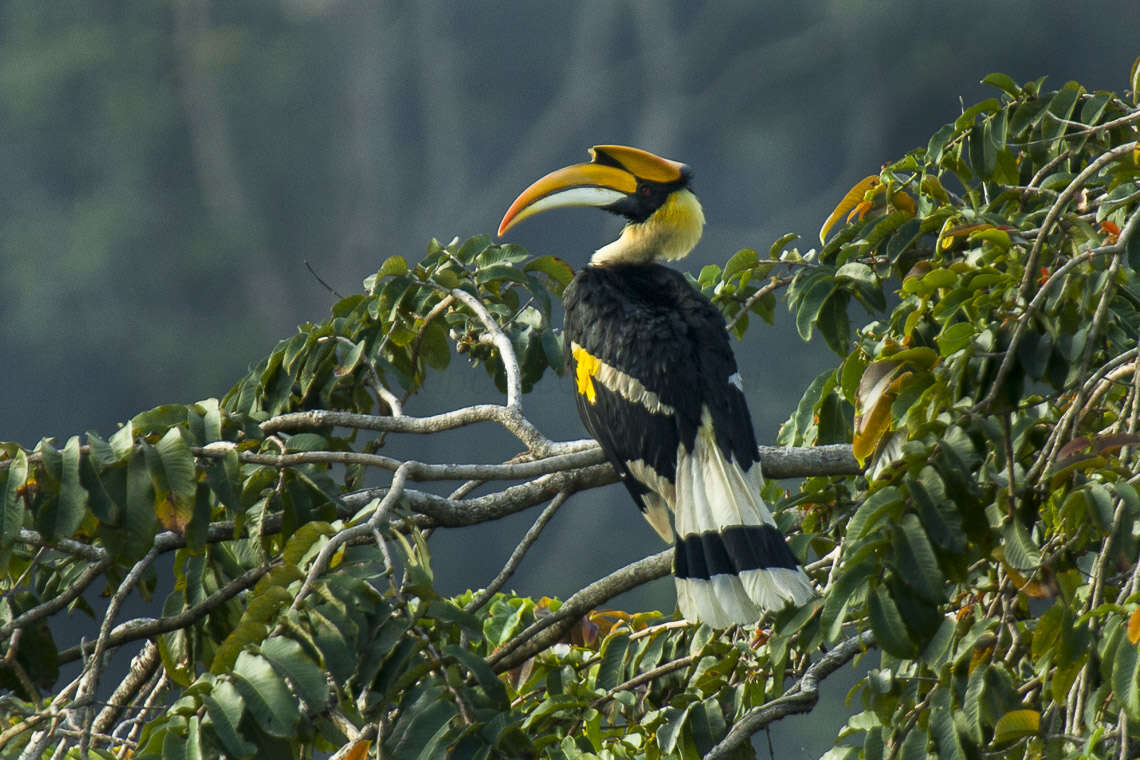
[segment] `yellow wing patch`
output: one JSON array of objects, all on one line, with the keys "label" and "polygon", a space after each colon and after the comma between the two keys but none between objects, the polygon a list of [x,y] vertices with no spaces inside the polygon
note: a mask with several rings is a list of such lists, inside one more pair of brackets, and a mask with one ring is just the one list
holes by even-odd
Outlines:
[{"label": "yellow wing patch", "polygon": [[586,398],[589,403],[596,403],[596,391],[594,386],[593,379],[599,372],[602,364],[600,360],[586,351],[583,347],[575,343],[572,346],[572,353],[576,366],[576,388],[578,393]]}]

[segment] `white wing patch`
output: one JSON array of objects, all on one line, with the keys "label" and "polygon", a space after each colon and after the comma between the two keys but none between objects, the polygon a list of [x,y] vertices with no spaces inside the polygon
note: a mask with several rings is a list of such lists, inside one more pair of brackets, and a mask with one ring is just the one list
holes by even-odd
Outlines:
[{"label": "white wing patch", "polygon": [[759,462],[746,471],[735,462],[727,461],[717,444],[710,414],[706,406],[702,413],[702,422],[697,434],[692,454],[682,449],[678,452],[676,484],[677,503],[676,528],[678,534],[683,536],[718,531],[727,526],[774,524],[774,520],[760,495],[763,481]]},{"label": "white wing patch", "polygon": [[651,466],[642,459],[625,461],[630,474],[652,492],[642,496],[642,500],[646,507],[645,517],[661,538],[669,544],[673,541],[674,535],[670,517],[675,505],[675,486],[661,475]]}]

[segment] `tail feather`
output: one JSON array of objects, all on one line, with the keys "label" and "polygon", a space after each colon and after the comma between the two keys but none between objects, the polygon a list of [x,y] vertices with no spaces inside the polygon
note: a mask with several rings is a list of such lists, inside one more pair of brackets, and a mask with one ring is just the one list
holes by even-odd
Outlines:
[{"label": "tail feather", "polygon": [[803,605],[814,596],[815,590],[797,562],[759,493],[763,482],[758,462],[746,470],[723,454],[712,433],[711,423],[706,417],[691,453],[680,450],[678,456],[676,479],[675,525],[677,535],[674,566],[679,607],[685,618],[705,622],[715,627],[756,622],[766,610],[782,609],[787,604]]}]

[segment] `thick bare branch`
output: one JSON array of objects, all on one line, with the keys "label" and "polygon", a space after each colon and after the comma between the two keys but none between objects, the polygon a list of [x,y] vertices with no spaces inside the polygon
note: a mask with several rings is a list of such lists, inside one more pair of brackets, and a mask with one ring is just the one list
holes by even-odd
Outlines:
[{"label": "thick bare branch", "polygon": [[504,427],[537,454],[548,455],[566,452],[561,448],[568,444],[552,443],[533,426],[517,409],[495,404],[479,404],[428,417],[394,416],[380,416],[343,412],[316,410],[283,414],[263,422],[261,428],[267,434],[332,425],[383,432],[396,432],[418,434],[432,434],[482,422],[494,422]]},{"label": "thick bare branch", "polygon": [[[255,585],[272,565],[251,568],[233,579],[200,602],[173,616],[161,618],[142,618],[129,621],[115,627],[106,638],[105,649],[109,650],[137,640],[145,639],[186,627],[196,622],[239,593]],[[64,664],[77,660],[90,650],[90,646],[77,645],[60,651],[57,662]]]},{"label": "thick bare branch", "polygon": [[735,723],[723,740],[705,755],[704,760],[717,760],[730,757],[740,747],[744,746],[756,732],[775,721],[792,714],[807,712],[814,708],[819,698],[819,683],[849,661],[858,653],[874,645],[874,636],[869,630],[845,640],[809,667],[797,682],[776,699],[749,710]]},{"label": "thick bare branch", "polygon": [[496,672],[503,672],[519,665],[531,656],[555,643],[587,612],[617,595],[637,586],[667,575],[671,571],[673,552],[671,548],[628,565],[590,584],[566,599],[556,612],[536,621],[503,645],[486,660]]}]

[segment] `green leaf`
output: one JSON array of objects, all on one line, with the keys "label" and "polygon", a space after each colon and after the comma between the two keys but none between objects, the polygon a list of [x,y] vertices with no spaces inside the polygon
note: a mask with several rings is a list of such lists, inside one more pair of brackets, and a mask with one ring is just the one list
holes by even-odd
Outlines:
[{"label": "green leaf", "polygon": [[455,257],[460,261],[466,264],[471,262],[477,257],[482,255],[487,249],[491,247],[491,238],[487,235],[477,235],[466,240],[455,254]]},{"label": "green leaf", "polygon": [[991,73],[982,78],[981,83],[989,85],[999,89],[1006,93],[1012,98],[1017,99],[1021,94],[1021,88],[1011,77],[1003,73]]},{"label": "green leaf", "polygon": [[493,702],[502,709],[508,709],[510,701],[503,683],[487,663],[485,659],[469,649],[454,645],[449,645],[443,649],[443,655],[459,661],[466,670],[474,676],[476,680]]},{"label": "green leaf", "polygon": [[398,276],[406,274],[408,270],[408,265],[404,257],[397,255],[392,255],[384,261],[377,273],[377,279],[392,276]]},{"label": "green leaf", "polygon": [[927,745],[929,741],[929,737],[926,731],[915,725],[910,730],[907,734],[901,745],[897,756],[899,760],[928,760]]},{"label": "green leaf", "polygon": [[902,491],[895,486],[887,486],[878,490],[863,502],[852,517],[847,526],[847,539],[858,539],[877,527],[880,522],[903,504],[904,497]]},{"label": "green leaf", "polygon": [[929,728],[938,747],[938,757],[942,760],[965,760],[966,756],[955,726],[951,695],[950,691],[945,688],[937,688],[930,712]]},{"label": "green leaf", "polygon": [[158,516],[165,528],[184,533],[194,513],[196,486],[196,473],[194,459],[178,428],[172,428],[153,446],[161,465],[161,478],[155,478]]},{"label": "green leaf", "polygon": [[149,549],[153,542],[156,530],[155,498],[153,483],[148,466],[145,450],[150,448],[148,444],[143,443],[130,457],[127,468],[124,525],[118,527],[124,530],[126,539],[122,551],[126,559],[135,560],[142,557]]},{"label": "green leaf", "polygon": [[786,233],[775,241],[770,245],[769,256],[771,260],[776,261],[780,259],[781,254],[788,244],[799,238],[799,233]]},{"label": "green leaf", "polygon": [[[819,316],[827,302],[835,291],[835,284],[830,272],[819,270],[808,275],[806,284],[799,290],[797,299],[795,303],[795,318],[797,331],[803,341],[809,341]],[[789,302],[791,306],[791,296]]]},{"label": "green leaf", "polygon": [[304,557],[310,553],[314,546],[322,537],[331,536],[336,532],[328,522],[320,521],[311,521],[297,529],[289,538],[282,552],[282,559],[287,565],[300,566]]},{"label": "green leaf", "polygon": [[975,120],[979,114],[992,113],[1001,109],[1001,102],[996,98],[989,98],[973,105],[967,108],[954,122],[955,129],[959,132],[974,124]]},{"label": "green leaf", "polygon": [[969,151],[971,167],[978,177],[987,180],[992,178],[997,161],[992,132],[993,120],[987,119],[980,126],[975,126],[969,136]]},{"label": "green leaf", "polygon": [[1041,716],[1038,711],[1030,709],[1020,709],[1007,712],[997,721],[994,727],[994,733],[993,744],[1002,745],[1029,736],[1036,735],[1039,730]]},{"label": "green leaf", "polygon": [[424,690],[411,704],[401,705],[400,716],[386,745],[390,750],[390,754],[382,752],[382,756],[396,760],[431,760],[445,756],[440,743],[448,732],[451,721],[458,717],[454,705],[445,697],[441,686],[433,686]]},{"label": "green leaf", "polygon": [[950,355],[967,347],[973,339],[978,330],[968,322],[956,322],[952,325],[947,325],[935,339],[938,346],[938,353],[945,357],[952,356]]},{"label": "green leaf", "polygon": [[1114,660],[1112,664],[1112,683],[1113,691],[1131,720],[1140,720],[1140,658],[1137,647],[1124,637],[1116,649]]},{"label": "green leaf", "polygon": [[595,681],[596,688],[610,690],[623,681],[624,670],[630,643],[628,634],[622,633],[607,637],[601,652],[601,660]]},{"label": "green leaf", "polygon": [[758,263],[759,259],[757,252],[753,249],[742,249],[732,256],[725,265],[722,274],[722,280],[726,282],[732,279],[743,271],[750,269]]},{"label": "green leaf", "polygon": [[83,518],[87,501],[87,493],[80,482],[80,464],[81,458],[79,438],[73,435],[60,453],[60,481],[58,497],[37,516],[37,525],[48,540],[72,536],[78,528]]},{"label": "green leaf", "polygon": [[551,279],[556,286],[554,291],[561,297],[564,289],[574,279],[574,272],[570,265],[562,259],[547,255],[537,257],[527,262],[524,269],[529,272],[541,272]]},{"label": "green leaf", "polygon": [[131,423],[135,436],[145,437],[164,433],[171,427],[186,423],[187,419],[187,407],[177,404],[165,404],[138,414],[132,418]]},{"label": "green leaf", "polygon": [[1041,563],[1041,553],[1025,527],[1016,517],[1006,522],[1003,532],[1004,539],[1003,543],[1005,559],[1012,567],[1018,570],[1031,570],[1037,568]]},{"label": "green leaf", "polygon": [[836,641],[842,633],[842,626],[846,618],[846,612],[854,600],[861,597],[868,579],[879,572],[876,563],[867,560],[850,567],[843,567],[825,599],[821,617],[824,641]]},{"label": "green leaf", "polygon": [[280,674],[288,678],[298,696],[305,702],[309,709],[315,712],[324,708],[329,698],[329,687],[323,669],[309,657],[298,642],[284,636],[271,636],[260,645],[260,652]]},{"label": "green leaf", "polygon": [[0,514],[0,551],[9,548],[23,527],[24,511],[24,501],[22,493],[27,479],[28,467],[27,457],[22,448],[17,450],[7,469],[0,469],[0,494],[3,498],[2,507]]},{"label": "green leaf", "polygon": [[926,149],[926,158],[932,165],[936,165],[941,161],[946,144],[956,135],[955,125],[951,124],[945,124],[934,133],[928,142]]},{"label": "green leaf", "polygon": [[665,721],[657,730],[657,742],[662,752],[667,754],[672,753],[680,741],[684,727],[690,716],[695,704],[691,703],[682,710],[674,707],[666,708],[665,713]]},{"label": "green leaf", "polygon": [[218,680],[210,693],[203,694],[201,698],[206,708],[208,719],[207,725],[213,732],[222,748],[233,757],[246,757],[254,754],[258,748],[242,737],[239,726],[246,705],[241,695],[229,680]]},{"label": "green leaf", "polygon": [[846,745],[836,746],[831,748],[820,757],[820,760],[859,760],[859,748],[855,746]]},{"label": "green leaf", "polygon": [[938,672],[947,661],[952,651],[955,641],[955,624],[951,618],[943,617],[935,633],[923,648],[921,658],[934,672]]},{"label": "green leaf", "polygon": [[268,735],[285,738],[291,735],[300,717],[297,703],[285,683],[265,657],[244,650],[237,658],[233,671],[234,684],[243,697],[256,724]]},{"label": "green leaf", "polygon": [[[1048,142],[1053,142],[1062,136],[1068,127],[1065,122],[1070,120],[1079,97],[1083,89],[1076,83],[1070,82],[1060,89],[1051,100],[1048,107],[1048,116],[1042,124],[1042,136]],[[1057,146],[1050,146],[1051,151],[1057,150]]]},{"label": "green leaf", "polygon": [[954,554],[962,554],[967,549],[967,539],[958,510],[945,501],[945,488],[937,471],[928,465],[921,470],[918,478],[907,478],[907,485],[912,501],[915,505],[927,536],[939,547]]},{"label": "green leaf", "polygon": [[896,557],[901,579],[925,600],[936,603],[943,601],[945,581],[929,540],[917,516],[911,512],[901,518],[898,535],[901,540],[895,541]]},{"label": "green leaf", "polygon": [[868,611],[873,632],[880,647],[886,652],[897,657],[908,659],[914,657],[918,649],[908,635],[906,626],[898,609],[885,586],[879,586],[870,597],[868,603]]},{"label": "green leaf", "polygon": [[966,690],[962,702],[962,709],[969,737],[974,744],[981,744],[984,739],[984,733],[982,698],[985,687],[985,678],[990,666],[983,661],[973,668],[969,675]]},{"label": "green leaf", "polygon": [[1051,657],[1057,654],[1054,650],[1061,639],[1062,626],[1066,619],[1066,609],[1064,604],[1056,603],[1040,616],[1035,627],[1031,644],[1031,656],[1036,661],[1040,661],[1047,656]]},{"label": "green leaf", "polygon": [[844,292],[835,292],[824,304],[816,321],[815,325],[829,348],[839,356],[845,356],[851,347],[850,324],[847,309],[850,296]]}]

